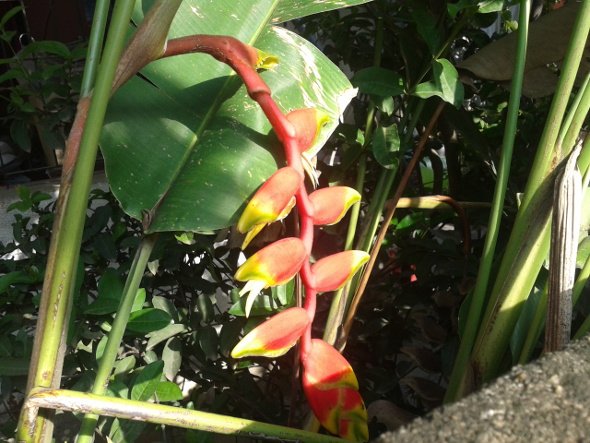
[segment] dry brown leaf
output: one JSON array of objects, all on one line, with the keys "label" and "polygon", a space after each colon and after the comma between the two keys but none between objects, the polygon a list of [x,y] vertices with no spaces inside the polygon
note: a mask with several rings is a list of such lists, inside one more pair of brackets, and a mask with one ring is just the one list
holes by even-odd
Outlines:
[{"label": "dry brown leaf", "polygon": [[[555,64],[559,66],[565,55],[575,20],[580,7],[580,2],[572,1],[564,7],[545,15],[530,25],[523,91],[524,95],[532,98],[550,95],[555,89],[558,77],[548,65]],[[517,34],[512,33],[487,45],[472,56],[461,62],[457,67],[470,71],[478,77],[489,80],[502,81],[511,80],[514,69]],[[590,55],[590,39],[587,44],[578,75],[579,81],[588,73],[590,66],[588,59]]]}]

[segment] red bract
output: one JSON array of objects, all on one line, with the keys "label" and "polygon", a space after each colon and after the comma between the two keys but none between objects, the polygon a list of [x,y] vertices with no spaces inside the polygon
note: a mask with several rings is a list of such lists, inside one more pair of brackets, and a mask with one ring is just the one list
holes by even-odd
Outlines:
[{"label": "red bract", "polygon": [[303,178],[294,168],[287,166],[276,171],[256,192],[246,207],[239,220],[237,226],[239,232],[247,234],[242,246],[243,250],[255,236],[259,233],[262,228],[268,224],[286,217],[295,203],[294,196],[302,182]]},{"label": "red bract", "polygon": [[319,260],[311,266],[311,271],[315,278],[315,290],[319,292],[324,292],[333,291],[343,287],[369,258],[369,256],[365,251],[349,250],[328,256]]},{"label": "red bract", "polygon": [[368,441],[367,414],[362,399],[358,391],[358,384],[352,368],[340,353],[326,342],[314,338],[309,352],[303,361],[303,386],[306,397],[318,421],[329,431],[351,441]]},{"label": "red bract", "polygon": [[245,336],[234,348],[231,353],[232,358],[239,358],[249,356],[254,356],[277,357],[283,355],[294,345],[305,330],[310,322],[309,316],[303,308],[294,307],[277,314],[254,329]]},{"label": "red bract", "polygon": [[310,149],[314,144],[320,130],[328,120],[327,114],[313,108],[305,108],[292,111],[286,115],[287,120],[294,126],[296,134],[295,138],[298,149],[302,153]]},{"label": "red bract", "polygon": [[255,298],[261,290],[265,288],[282,284],[287,282],[297,274],[303,264],[307,256],[303,242],[299,238],[291,237],[279,240],[267,246],[256,253],[246,260],[239,268],[234,277],[237,281],[248,282],[240,292],[240,295],[248,293],[246,305],[246,314],[249,315],[250,310]]},{"label": "red bract", "polygon": [[319,225],[331,225],[337,223],[343,218],[347,211],[352,205],[360,200],[361,196],[355,189],[344,186],[336,186],[332,187],[319,189],[310,194],[309,197],[314,209],[314,224]]}]

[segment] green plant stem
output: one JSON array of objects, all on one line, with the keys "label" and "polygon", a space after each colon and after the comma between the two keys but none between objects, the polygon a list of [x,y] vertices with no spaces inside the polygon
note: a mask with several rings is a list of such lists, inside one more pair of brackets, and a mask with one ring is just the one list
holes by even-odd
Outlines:
[{"label": "green plant stem", "polygon": [[[363,233],[363,235],[359,241],[359,249],[369,252],[379,225],[380,219],[397,173],[397,168],[394,169],[382,169],[374,195],[377,197],[371,201],[368,211],[369,222]],[[406,150],[410,143],[414,129],[415,129],[426,100],[418,100],[413,112],[411,112],[411,118],[407,126],[401,145],[403,149],[400,153],[400,159],[402,159]]]},{"label": "green plant stem", "polygon": [[345,443],[345,440],[332,436],[318,434],[292,428],[222,415],[157,404],[67,390],[36,389],[31,395],[28,401],[30,407],[49,408],[67,411],[97,414],[152,423],[222,434],[238,435],[254,439],[267,438],[277,441],[290,442],[329,443]]},{"label": "green plant stem", "polygon": [[[564,121],[563,127],[558,138],[558,146],[569,146],[573,144],[590,109],[590,75],[586,77],[584,83],[572,104],[572,108],[566,117]],[[519,364],[524,364],[530,360],[536,344],[544,328],[547,309],[547,288],[545,288],[538,303],[533,320],[530,326],[518,360]],[[574,305],[581,290],[577,282],[574,290],[572,299]],[[576,297],[576,287],[579,292]],[[584,165],[584,159],[580,164]],[[577,281],[580,281],[581,273]]]},{"label": "green plant stem", "polygon": [[[336,341],[338,335],[338,331],[345,311],[347,295],[350,289],[350,283],[347,283],[344,288],[338,290],[334,293],[324,331],[323,340],[333,345]],[[360,201],[353,205],[350,211],[349,225],[347,232],[347,236],[345,241],[344,250],[348,250],[352,249],[360,212]],[[362,192],[366,171],[366,155],[363,154],[360,159],[355,188],[362,196]]]},{"label": "green plant stem", "polygon": [[[528,296],[548,251],[549,244],[548,214],[543,199],[549,198],[555,167],[570,150],[571,146],[555,147],[556,142],[567,104],[581,59],[590,27],[590,2],[586,1],[582,3],[574,25],[560,80],[557,87],[547,121],[526,187],[524,199],[519,210],[495,283],[473,352],[472,362],[477,382],[488,380],[496,374],[524,301]],[[540,233],[531,237],[533,229]],[[544,220],[539,219],[541,213]]]},{"label": "green plant stem", "polygon": [[492,202],[492,208],[489,219],[487,233],[475,285],[470,303],[465,326],[445,397],[446,402],[455,401],[464,394],[461,390],[462,382],[477,333],[485,301],[498,237],[502,218],[503,208],[510,170],[514,144],[517,128],[526,57],[530,4],[530,0],[521,0],[516,53],[515,58],[515,68],[511,85],[510,96],[496,185]]},{"label": "green plant stem", "polygon": [[[61,368],[63,359],[58,354],[68,322],[78,258],[85,218],[87,201],[93,174],[99,136],[107,105],[114,72],[124,44],[126,32],[134,2],[119,0],[115,7],[103,60],[99,70],[95,90],[95,97],[92,102],[82,139],[70,190],[63,189],[59,192],[68,192],[56,217],[59,222],[52,241],[55,261],[48,263],[42,303],[47,307],[39,321],[41,328],[37,329],[35,345],[39,352],[36,366],[32,368],[31,387],[49,387],[58,382],[56,369]],[[35,412],[23,409],[17,431],[19,442],[40,441],[45,427],[45,420],[42,416],[37,419]]]},{"label": "green plant stem", "polygon": [[[338,290],[334,293],[324,331],[323,339],[327,342],[333,345],[337,339],[338,333],[344,314],[350,289],[350,283],[347,283],[344,288]],[[355,186],[356,191],[362,196],[366,172],[367,148],[372,138],[376,109],[374,102],[369,100],[369,109],[365,123],[364,141],[361,151]],[[349,222],[345,241],[344,250],[349,250],[353,248],[354,240],[357,231],[362,197],[361,201],[354,204],[350,210]],[[383,19],[378,17],[376,23],[376,32],[373,66],[380,66],[381,62],[383,47],[384,28]]]},{"label": "green plant stem", "polygon": [[83,97],[89,95],[94,85],[97,71],[102,49],[110,2],[109,0],[98,0],[95,6],[92,25],[89,39],[84,71],[82,80],[80,93]]},{"label": "green plant stem", "polygon": [[537,186],[548,173],[549,167],[555,156],[553,151],[570,96],[570,92],[575,81],[579,65],[583,55],[587,40],[590,27],[590,2],[584,1],[581,5],[575,22],[573,26],[569,44],[552,104],[547,118],[547,122],[539,143],[539,147],[532,166],[531,172],[525,190],[522,206],[526,207],[530,202]]},{"label": "green plant stem", "polygon": [[[91,392],[98,395],[104,394],[108,386],[108,382],[118,354],[118,350],[122,340],[130,315],[133,304],[143,276],[152,250],[157,239],[157,233],[143,238],[137,250],[129,272],[118,309],[110,331],[105,349],[100,360],[95,380]],[[85,415],[82,422],[77,443],[88,443],[92,441],[95,427],[98,420],[98,415]]]},{"label": "green plant stem", "polygon": [[349,307],[347,311],[343,325],[343,330],[339,340],[338,348],[342,348],[346,342],[348,336],[350,332],[356,311],[363,295],[382,244],[389,228],[396,209],[397,203],[405,190],[411,175],[417,167],[424,151],[428,138],[432,132],[437,121],[446,103],[441,101],[432,115],[417,145],[413,155],[404,172],[397,187],[391,202],[391,206],[386,213],[378,235],[371,251],[370,258],[363,271],[357,287],[351,298]]}]

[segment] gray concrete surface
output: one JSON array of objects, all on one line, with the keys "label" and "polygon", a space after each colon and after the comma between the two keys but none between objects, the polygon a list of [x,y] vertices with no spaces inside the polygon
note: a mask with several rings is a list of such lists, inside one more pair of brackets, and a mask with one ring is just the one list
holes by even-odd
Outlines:
[{"label": "gray concrete surface", "polygon": [[515,367],[511,371],[488,386],[457,403],[437,409],[427,416],[416,420],[400,430],[382,435],[374,443],[436,442],[473,443],[552,442],[567,443],[590,442],[590,336],[570,344],[566,350],[548,355],[528,365]]}]

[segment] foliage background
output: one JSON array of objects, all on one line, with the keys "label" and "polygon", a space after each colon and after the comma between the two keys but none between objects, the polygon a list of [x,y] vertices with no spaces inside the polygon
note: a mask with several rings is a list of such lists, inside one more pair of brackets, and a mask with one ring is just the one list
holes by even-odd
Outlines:
[{"label": "foliage background", "polygon": [[[400,210],[393,222],[356,320],[345,353],[359,377],[361,391],[372,417],[371,436],[397,426],[440,405],[456,351],[463,303],[473,284],[481,254],[503,132],[508,92],[496,82],[466,78],[465,96],[457,108],[447,106],[421,163],[420,173],[414,175],[407,196],[446,194],[457,200],[479,203],[468,210],[470,248],[465,251],[461,220],[451,210]],[[282,424],[301,425],[307,413],[297,382],[293,382],[293,359],[290,354],[275,361],[257,360],[234,362],[228,355],[242,331],[248,331],[268,313],[295,303],[293,284],[270,291],[254,308],[255,317],[246,320],[231,277],[241,257],[232,231],[223,230],[214,234],[162,233],[144,278],[109,390],[111,395],[179,404],[187,407]],[[403,134],[406,116],[420,99],[426,101],[416,127],[424,127],[433,111],[435,98],[423,99],[411,94],[413,86],[429,79],[431,63],[438,51],[455,65],[515,26],[506,2],[490,2],[490,8],[474,11],[465,21],[451,14],[454,8],[461,8],[464,2],[396,2],[380,0],[341,12],[330,12],[290,22],[287,26],[316,44],[349,75],[361,92],[318,157],[321,184],[354,183],[360,157],[366,153],[367,177],[363,187],[368,202],[373,198],[380,173],[408,162],[408,150],[391,136],[394,127]],[[142,227],[123,213],[113,195],[96,190],[90,203],[68,344],[71,350],[66,359],[63,387],[85,390],[90,386],[119,299],[112,294],[119,294]],[[45,195],[21,191],[21,201],[9,209],[15,213],[14,242],[1,247],[0,257],[20,249],[26,258],[20,261],[0,260],[0,357],[0,387],[7,418],[2,421],[3,433],[10,436],[24,383],[33,327],[52,219],[52,204]],[[498,252],[502,252],[530,166],[549,104],[549,98],[522,99],[516,145]],[[206,441],[211,437],[193,431],[163,430],[150,425],[102,419],[101,431],[113,441],[133,441],[154,433],[177,436],[185,441]],[[318,232],[318,255],[341,249],[345,233],[341,225]],[[320,300],[317,335],[329,311],[329,297]],[[578,321],[589,312],[586,295],[579,307]],[[482,28],[499,22],[498,33],[489,35]],[[374,111],[375,131],[367,127],[367,114]],[[260,242],[273,240],[279,232],[267,231]],[[39,222],[34,224],[24,210],[39,214]],[[376,49],[376,30],[382,29],[382,41]],[[278,230],[294,229],[290,219]],[[368,214],[368,204],[362,205],[361,216]],[[374,52],[383,50],[378,64]],[[412,133],[409,146],[419,135]]]}]

